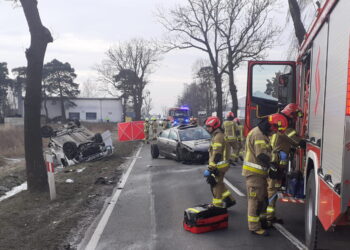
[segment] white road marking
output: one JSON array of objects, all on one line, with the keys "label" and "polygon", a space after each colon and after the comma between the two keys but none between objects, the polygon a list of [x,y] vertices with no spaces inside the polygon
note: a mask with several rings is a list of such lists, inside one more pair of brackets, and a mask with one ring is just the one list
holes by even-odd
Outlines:
[{"label": "white road marking", "polygon": [[307,250],[307,247],[301,242],[292,234],[284,227],[281,224],[275,223],[272,225],[284,236],[294,245],[300,250]]},{"label": "white road marking", "polygon": [[246,196],[245,195],[245,194],[240,191],[239,189],[234,186],[225,178],[224,179],[224,183],[228,186],[238,195],[242,197]]},{"label": "white road marking", "polygon": [[[292,234],[284,227],[281,224],[275,223],[272,225],[285,237],[294,245],[300,250],[307,250],[307,247]],[[238,195],[242,197],[245,197],[245,194],[240,191],[239,189],[234,186],[225,178],[224,179],[224,183]]]},{"label": "white road marking", "polygon": [[85,249],[88,250],[94,250],[96,247],[98,243],[106,225],[113,210],[123,189],[130,174],[131,170],[132,170],[141,151],[142,147],[142,145],[137,152],[127,171],[122,177],[120,183],[117,188],[117,190],[113,196],[103,215],[96,228],[90,240]]}]

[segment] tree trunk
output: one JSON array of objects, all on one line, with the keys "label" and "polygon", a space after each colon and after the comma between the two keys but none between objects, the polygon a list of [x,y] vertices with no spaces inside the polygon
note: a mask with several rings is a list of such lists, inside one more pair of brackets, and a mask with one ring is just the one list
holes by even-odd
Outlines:
[{"label": "tree trunk", "polygon": [[39,14],[36,0],[20,0],[29,28],[31,36],[31,43],[29,49],[26,50],[27,63],[27,80],[25,102],[24,130],[25,136],[25,151],[26,167],[28,190],[31,192],[47,192],[48,190],[47,174],[43,156],[42,145],[42,140],[40,130],[41,95],[42,73],[44,57],[48,43],[53,41],[52,37],[48,29],[42,25]]},{"label": "tree trunk", "polygon": [[47,97],[48,96],[44,95],[44,102],[45,116],[46,123],[50,122],[49,121],[48,113],[47,104]]},{"label": "tree trunk", "polygon": [[216,88],[216,92],[217,108],[216,107],[217,116],[221,121],[223,120],[222,113],[223,115],[222,94],[222,87],[221,76],[216,72],[214,72],[215,84]]},{"label": "tree trunk", "polygon": [[229,85],[230,95],[231,93],[232,105],[231,110],[237,118],[238,103],[237,96],[237,89],[234,80],[234,67],[233,62],[232,53],[229,49],[228,54],[228,65]]},{"label": "tree trunk", "polygon": [[297,1],[298,0],[288,0],[290,13],[293,21],[295,32],[296,38],[297,36],[299,46],[301,45],[304,39],[304,37],[306,33],[306,31],[301,19],[301,14],[299,5]]},{"label": "tree trunk", "polygon": [[62,91],[62,89],[60,86],[60,98],[61,110],[61,114],[62,122],[66,122],[67,119],[66,118],[64,103],[64,99]]}]

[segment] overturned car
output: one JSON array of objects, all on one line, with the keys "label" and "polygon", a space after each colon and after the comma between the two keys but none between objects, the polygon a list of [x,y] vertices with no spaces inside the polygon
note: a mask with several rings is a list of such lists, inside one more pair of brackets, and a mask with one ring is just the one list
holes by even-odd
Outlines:
[{"label": "overturned car", "polygon": [[81,125],[79,121],[74,122],[71,122],[55,130],[50,126],[46,125],[41,128],[42,137],[49,138],[48,148],[49,148],[47,153],[51,154],[55,165],[60,165],[67,166],[78,163],[101,159],[113,153],[113,145],[110,131],[106,130],[103,134],[98,133],[94,134],[89,130]]}]

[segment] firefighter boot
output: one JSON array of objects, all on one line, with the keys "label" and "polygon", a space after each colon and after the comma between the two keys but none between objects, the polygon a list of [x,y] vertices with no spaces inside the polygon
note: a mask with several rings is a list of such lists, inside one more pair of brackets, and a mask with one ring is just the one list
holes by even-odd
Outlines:
[{"label": "firefighter boot", "polygon": [[258,229],[260,230],[251,231],[252,234],[259,236],[269,236],[269,234],[267,230],[263,229]]},{"label": "firefighter boot", "polygon": [[223,201],[224,204],[223,205],[224,208],[228,208],[234,206],[236,204],[236,200],[233,198],[229,196],[223,199]]}]

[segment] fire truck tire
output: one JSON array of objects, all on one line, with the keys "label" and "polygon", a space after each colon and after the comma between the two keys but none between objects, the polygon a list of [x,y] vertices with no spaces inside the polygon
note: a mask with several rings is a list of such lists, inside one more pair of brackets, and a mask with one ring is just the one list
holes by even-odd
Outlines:
[{"label": "fire truck tire", "polygon": [[73,141],[68,141],[63,144],[63,151],[65,155],[69,160],[73,159],[77,156],[78,152],[78,148],[76,144],[77,143],[71,142]]},{"label": "fire truck tire", "polygon": [[153,159],[155,159],[159,157],[159,149],[157,144],[152,144],[151,147],[151,155]]},{"label": "fire truck tire", "polygon": [[317,241],[319,222],[317,217],[315,213],[316,199],[316,190],[315,175],[314,170],[310,170],[312,171],[308,177],[306,189],[306,196],[305,217],[305,241],[307,248],[311,250],[316,249],[317,245]]}]

